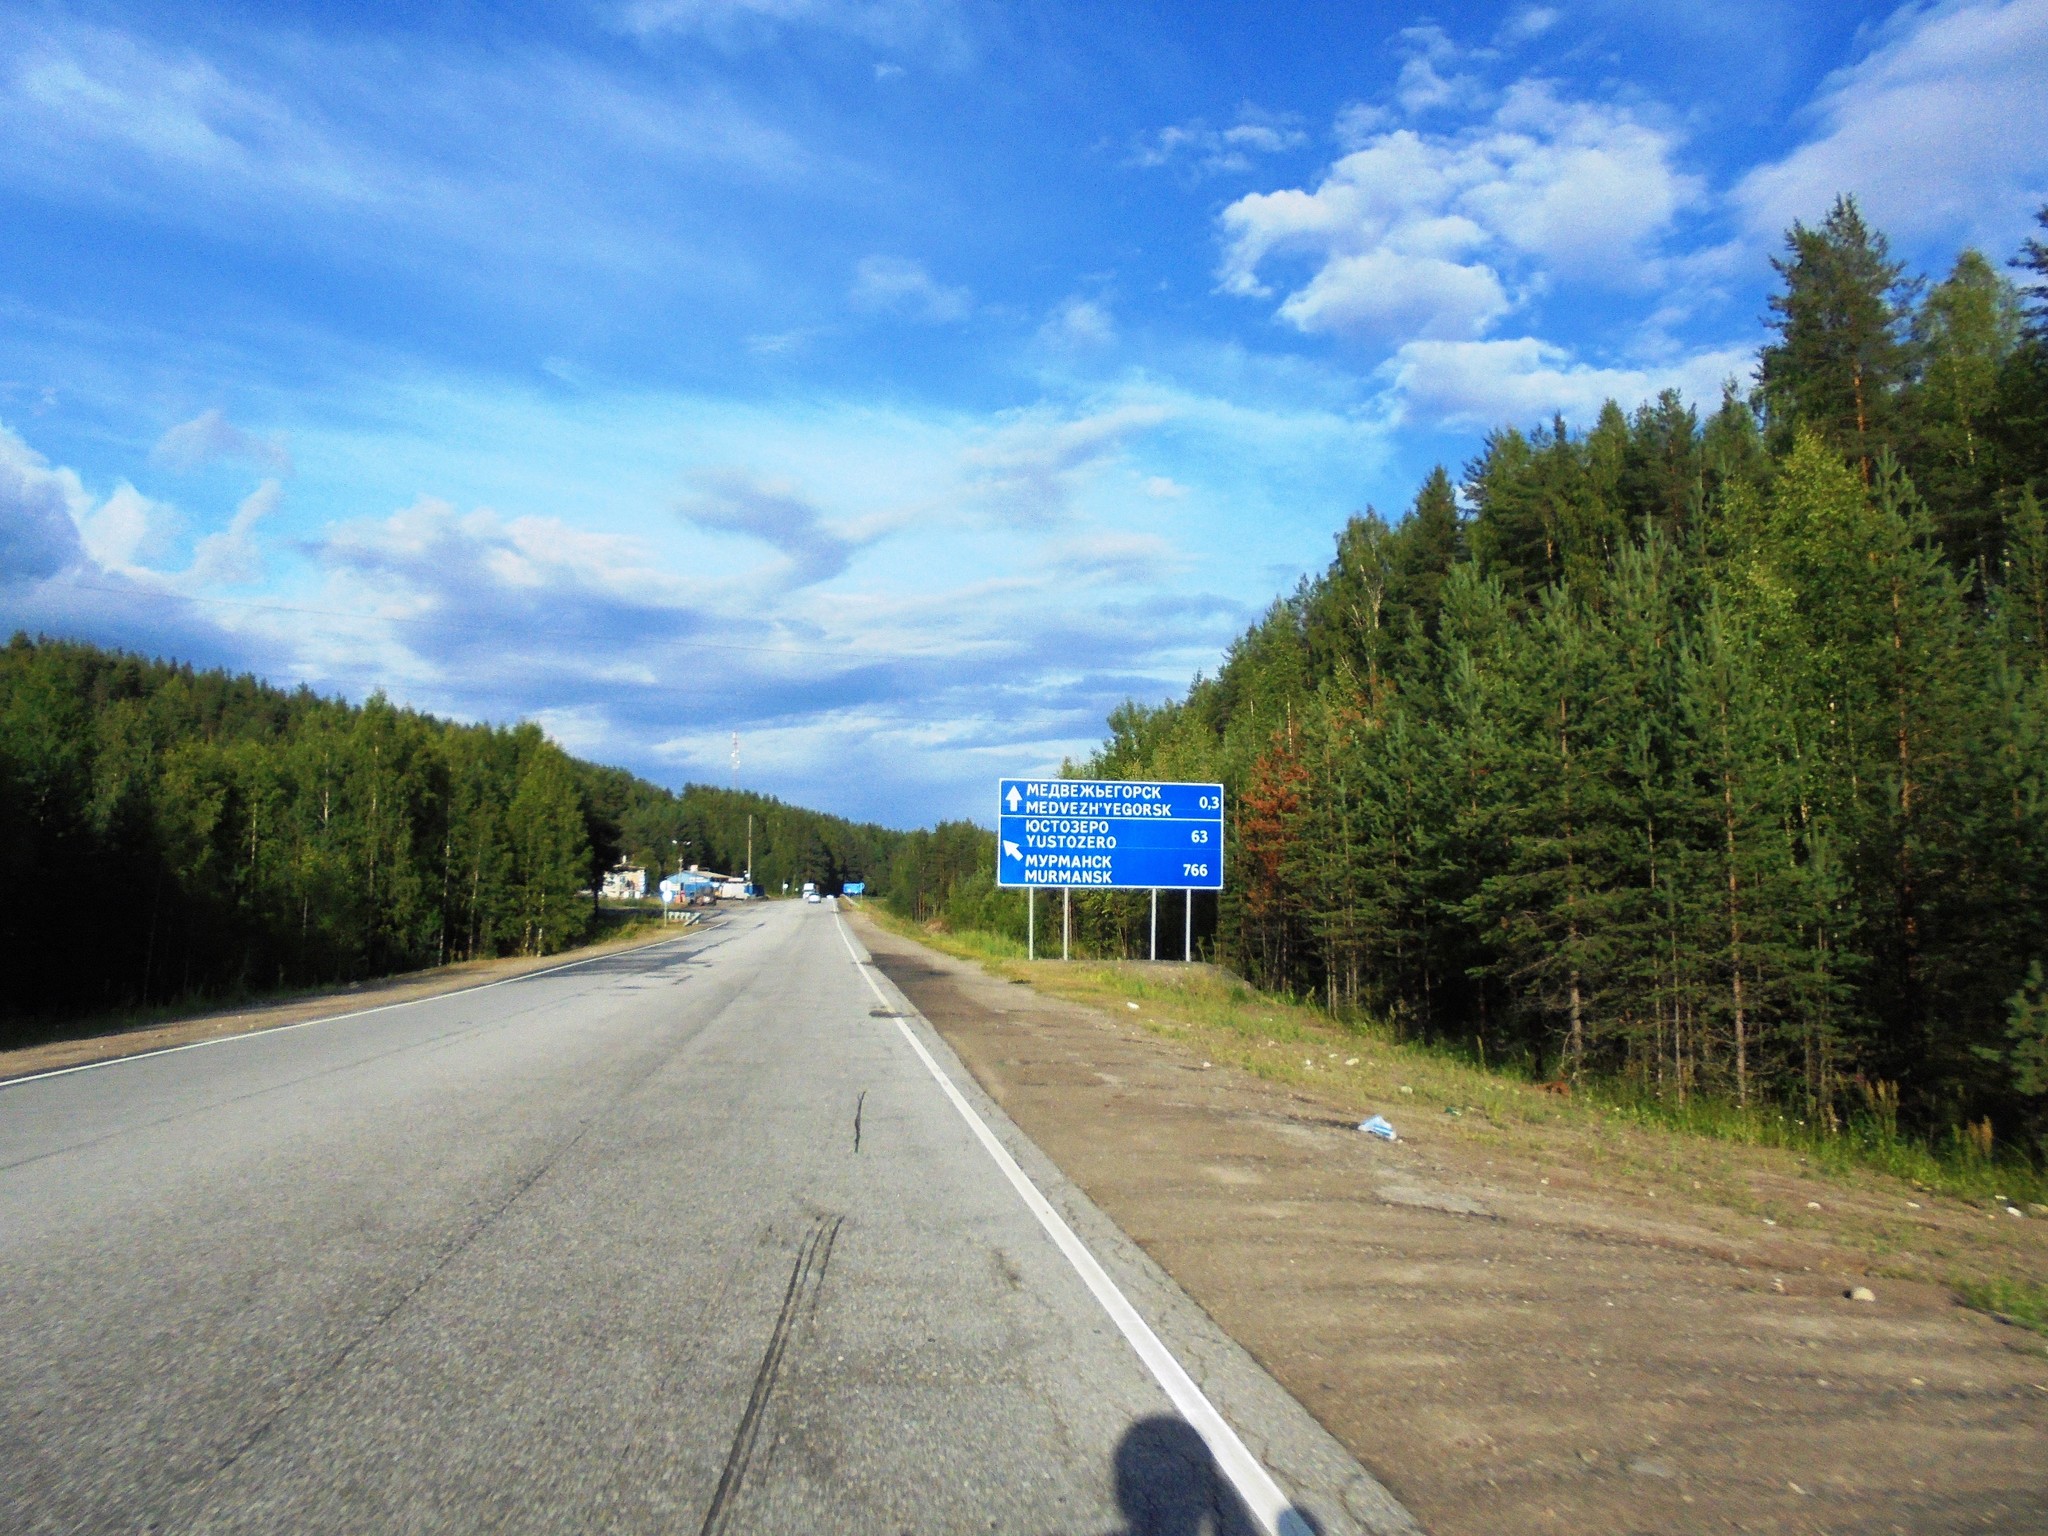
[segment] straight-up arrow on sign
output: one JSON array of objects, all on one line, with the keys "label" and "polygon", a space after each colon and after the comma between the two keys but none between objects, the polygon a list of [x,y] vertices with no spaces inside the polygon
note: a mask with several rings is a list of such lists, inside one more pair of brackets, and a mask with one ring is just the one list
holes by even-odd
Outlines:
[{"label": "straight-up arrow on sign", "polygon": [[1010,811],[1014,814],[1019,810],[1021,803],[1021,797],[1016,787],[1012,785],[1009,790],[1007,797],[1007,803]]}]

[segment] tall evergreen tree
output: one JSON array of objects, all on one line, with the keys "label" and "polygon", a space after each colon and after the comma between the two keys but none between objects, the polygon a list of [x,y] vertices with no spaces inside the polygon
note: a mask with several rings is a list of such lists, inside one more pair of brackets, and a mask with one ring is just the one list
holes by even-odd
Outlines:
[{"label": "tall evergreen tree", "polygon": [[1465,531],[1450,478],[1443,466],[1435,466],[1426,478],[1399,530],[1400,542],[1389,594],[1390,603],[1401,621],[1397,631],[1411,618],[1426,633],[1435,633],[1443,582],[1452,568],[1464,557]]},{"label": "tall evergreen tree", "polygon": [[[2032,486],[2037,495],[2048,494],[2048,242],[2030,237],[2011,265],[2027,274],[2021,285],[2026,317],[2024,342],[2012,350],[2000,371],[1997,404],[1988,431],[2000,447],[2002,480],[2009,486]],[[2044,232],[2048,232],[2048,206],[2036,218]]]},{"label": "tall evergreen tree", "polygon": [[[2029,336],[2038,341],[2048,341],[2048,243],[2037,237],[2030,237],[2022,243],[2021,250],[2011,263],[2013,267],[2029,274],[2021,283]],[[2037,211],[2036,223],[2044,232],[2048,232],[2048,204]]]},{"label": "tall evergreen tree", "polygon": [[1906,398],[1905,458],[1916,488],[1935,516],[1937,530],[1953,561],[1985,583],[1996,560],[1999,526],[1995,500],[1999,465],[1987,428],[1997,407],[2001,371],[2020,339],[2020,310],[2015,290],[1978,251],[1964,250],[1947,278],[1928,293],[1911,324],[1920,377]]},{"label": "tall evergreen tree", "polygon": [[1841,197],[1818,228],[1795,222],[1787,238],[1787,257],[1772,259],[1785,287],[1769,299],[1770,323],[1780,339],[1762,349],[1757,372],[1760,394],[1779,441],[1788,445],[1793,429],[1802,424],[1817,432],[1857,465],[1866,484],[1879,450],[1893,440],[1896,399],[1909,377],[1910,352],[1902,335],[1911,298],[1902,263],[1892,258],[1886,238],[1866,225],[1853,197]]}]

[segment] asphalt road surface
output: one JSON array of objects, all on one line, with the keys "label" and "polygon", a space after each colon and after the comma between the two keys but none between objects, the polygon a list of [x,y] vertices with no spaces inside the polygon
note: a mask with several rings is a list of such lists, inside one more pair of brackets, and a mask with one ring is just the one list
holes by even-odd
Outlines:
[{"label": "asphalt road surface", "polygon": [[456,994],[0,1086],[0,1531],[482,1531],[1215,1533],[1413,1529],[1400,1509],[1013,1129],[883,978],[831,907],[781,903],[729,913],[709,931]]}]

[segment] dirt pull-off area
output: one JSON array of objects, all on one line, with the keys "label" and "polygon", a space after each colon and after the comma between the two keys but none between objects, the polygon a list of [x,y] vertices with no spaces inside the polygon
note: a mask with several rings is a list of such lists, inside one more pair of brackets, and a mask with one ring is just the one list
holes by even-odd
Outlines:
[{"label": "dirt pull-off area", "polygon": [[[1646,1175],[1639,1160],[1588,1161],[1581,1132],[1490,1125],[1397,1097],[1382,1106],[1402,1140],[1384,1144],[1355,1130],[1357,1105],[1225,1064],[1213,1040],[1154,1022],[1171,1003],[1110,1002],[1123,1015],[1058,999],[861,921],[861,939],[1017,1124],[1439,1536],[1506,1536],[1520,1532],[2048,1532],[2048,1359],[2040,1336],[1956,1306],[1944,1287],[1876,1274],[1869,1244],[1888,1231],[1928,1249],[1992,1242],[2001,1268],[2048,1274],[2048,1219],[2000,1216],[1890,1182],[1805,1175],[1783,1154],[1733,1167],[1753,1205],[1713,1199],[1680,1161]],[[1839,1216],[1858,1241],[1830,1235],[1831,1204],[1856,1205]]]}]

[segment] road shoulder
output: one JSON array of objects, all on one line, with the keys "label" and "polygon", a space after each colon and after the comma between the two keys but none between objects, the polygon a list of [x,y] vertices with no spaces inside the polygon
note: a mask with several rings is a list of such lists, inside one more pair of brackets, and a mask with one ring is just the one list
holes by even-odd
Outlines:
[{"label": "road shoulder", "polygon": [[1421,1536],[1410,1512],[1253,1357],[1020,1128],[910,994],[933,966],[953,964],[849,912],[856,936],[872,959],[883,989],[901,1001],[903,1018],[1052,1207],[1058,1212],[1246,1445],[1323,1536]]},{"label": "road shoulder", "polygon": [[1672,1531],[1845,1529],[2048,1529],[2048,1478],[2037,1452],[2048,1435],[2048,1367],[2036,1338],[1954,1307],[1937,1287],[1877,1279],[1877,1303],[1846,1300],[1844,1255],[1806,1237],[1744,1236],[1645,1190],[1602,1187],[1602,1170],[1560,1170],[1525,1148],[1456,1136],[1397,1110],[1405,1140],[1391,1146],[1360,1135],[1337,1105],[1221,1065],[1128,1019],[1054,998],[861,921],[858,931],[879,963],[1025,1137],[1432,1531],[1486,1533],[1584,1529]]}]

